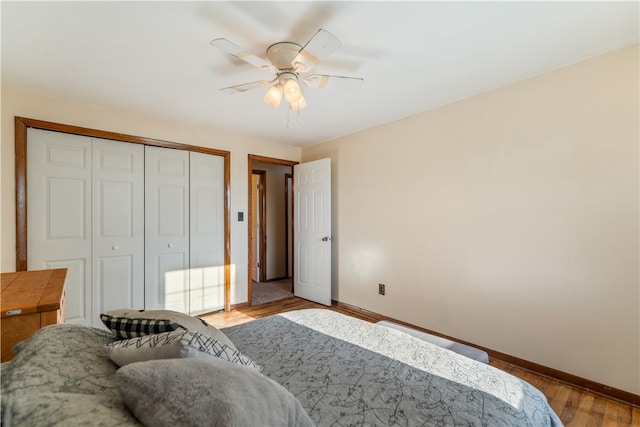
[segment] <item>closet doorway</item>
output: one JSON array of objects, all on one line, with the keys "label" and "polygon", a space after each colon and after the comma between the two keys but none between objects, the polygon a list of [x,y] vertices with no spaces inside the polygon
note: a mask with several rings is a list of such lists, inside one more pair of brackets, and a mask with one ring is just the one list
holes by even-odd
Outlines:
[{"label": "closet doorway", "polygon": [[248,209],[248,251],[249,257],[248,270],[248,305],[257,305],[293,296],[293,277],[294,273],[292,248],[293,236],[293,168],[298,162],[253,155],[248,155],[249,204]]},{"label": "closet doorway", "polygon": [[[116,170],[128,170],[131,163],[126,156],[129,147],[136,152],[159,150],[178,153],[189,159],[191,165],[190,188],[179,189],[184,194],[201,194],[189,208],[191,214],[173,215],[191,223],[176,228],[189,231],[189,247],[188,266],[181,270],[190,272],[185,280],[190,312],[203,312],[208,310],[201,302],[209,297],[208,288],[216,288],[219,307],[229,311],[230,265],[229,201],[228,201],[230,152],[36,120],[16,117],[16,270],[21,271],[30,268],[41,268],[51,263],[67,268],[72,259],[39,259],[35,251],[44,245],[37,239],[44,235],[47,242],[54,244],[51,254],[61,245],[81,246],[85,249],[78,259],[76,273],[68,275],[68,301],[75,300],[75,305],[70,305],[76,312],[76,323],[97,323],[97,313],[113,304],[126,304],[136,308],[156,308],[141,305],[139,291],[143,289],[145,300],[149,290],[138,275],[128,275],[127,265],[140,266],[148,263],[140,257],[140,242],[149,240],[149,233],[136,239],[136,253],[128,254],[128,242],[123,238],[131,229],[133,235],[140,236],[142,214],[137,209],[128,222],[121,215],[126,209],[120,207],[132,201],[136,203],[148,197],[128,193],[122,189],[138,187],[114,172],[104,177],[100,165]],[[58,176],[78,167],[70,167],[69,162],[74,159],[88,170],[84,183],[74,177],[54,178],[48,186],[55,198],[45,197],[46,203],[39,216],[33,216],[38,206],[27,190],[29,172],[37,171],[40,167],[29,167],[37,141],[31,141],[32,136],[44,132],[52,138],[59,134],[64,140],[59,144],[52,142],[51,149],[39,147]],[[43,221],[52,206],[63,213],[69,210],[67,206],[83,205],[80,210],[76,210],[78,221],[67,220],[64,215],[58,215],[55,223]],[[109,222],[97,221],[91,210],[99,209],[108,214]],[[161,227],[151,227],[165,233],[173,223],[161,218]],[[213,249],[216,255],[213,263],[209,243],[214,235],[220,246]],[[178,250],[178,243],[171,240],[163,244],[172,254]],[[102,231],[111,239],[105,250],[100,252]],[[121,295],[129,292],[134,287],[135,297],[130,301]],[[160,269],[165,280],[174,272],[170,269]],[[150,177],[136,172],[137,179],[144,179],[148,186]],[[161,171],[171,171],[170,164],[163,160]],[[125,283],[125,289],[113,288],[112,283]],[[213,191],[220,195],[218,199],[205,196]],[[150,246],[142,242],[144,252],[149,253]],[[65,190],[69,185],[80,190],[74,192]],[[109,285],[105,286],[97,279],[108,279]],[[168,192],[158,187],[157,193],[162,195]],[[77,139],[79,143],[69,142],[69,138]],[[168,257],[163,253],[160,258],[167,261]],[[146,214],[156,211],[147,207]],[[212,180],[217,180],[214,188],[210,185]],[[43,223],[45,231],[37,229]],[[125,265],[126,258],[133,261]],[[209,159],[215,160],[213,168]],[[213,176],[213,169],[219,171]],[[115,267],[107,271],[108,266]]]}]

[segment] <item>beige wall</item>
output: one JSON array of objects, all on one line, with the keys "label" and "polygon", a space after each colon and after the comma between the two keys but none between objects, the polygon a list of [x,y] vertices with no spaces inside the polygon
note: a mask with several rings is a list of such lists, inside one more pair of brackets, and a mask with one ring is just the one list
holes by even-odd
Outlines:
[{"label": "beige wall", "polygon": [[[639,92],[638,45],[408,118],[303,150],[303,162],[329,156],[333,159],[334,272],[334,299],[535,362],[634,393],[640,393],[639,196]],[[386,283],[386,296],[378,296],[377,283]]]},{"label": "beige wall", "polygon": [[248,239],[246,222],[237,222],[237,211],[243,211],[247,217],[248,202],[247,171],[248,154],[260,155],[296,161],[300,159],[301,149],[272,143],[262,140],[221,133],[162,120],[139,116],[121,111],[114,111],[52,98],[11,88],[2,87],[1,169],[0,173],[2,194],[0,211],[1,231],[1,268],[3,272],[15,270],[15,215],[14,118],[18,116],[90,128],[231,151],[231,245],[232,287],[231,304],[247,302],[247,287]]}]

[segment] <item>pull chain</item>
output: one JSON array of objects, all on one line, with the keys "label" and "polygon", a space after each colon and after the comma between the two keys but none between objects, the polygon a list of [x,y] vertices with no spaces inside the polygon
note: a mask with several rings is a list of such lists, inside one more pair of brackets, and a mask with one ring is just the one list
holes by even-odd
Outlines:
[{"label": "pull chain", "polygon": [[287,128],[291,128],[295,126],[300,123],[301,123],[300,113],[300,109],[296,110],[297,114],[296,120],[292,122],[291,113],[292,109],[291,108],[287,108],[287,122],[286,126]]}]

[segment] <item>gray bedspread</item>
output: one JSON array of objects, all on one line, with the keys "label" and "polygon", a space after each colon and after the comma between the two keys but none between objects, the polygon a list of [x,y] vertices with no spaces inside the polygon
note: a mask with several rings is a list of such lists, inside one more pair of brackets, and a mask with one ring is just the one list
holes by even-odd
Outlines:
[{"label": "gray bedspread", "polygon": [[262,366],[264,374],[283,385],[298,398],[317,426],[526,426],[537,427],[562,425],[541,392],[529,384],[505,372],[415,338],[405,333],[322,309],[311,309],[280,314],[223,330],[239,349]]},{"label": "gray bedspread", "polygon": [[[530,385],[508,374],[394,330],[341,315],[328,310],[301,310],[257,320],[223,330],[239,349],[262,366],[264,374],[283,385],[297,398],[318,426],[508,426],[554,427],[562,425],[541,393]],[[103,345],[114,340],[110,333],[99,329],[73,325],[58,325],[44,328],[19,346],[15,360],[1,365],[2,426],[140,426],[126,407],[115,385],[116,366],[106,356]]]},{"label": "gray bedspread", "polygon": [[115,373],[118,368],[107,356],[104,348],[105,344],[114,341],[113,335],[105,330],[78,325],[65,324],[45,327],[28,339],[18,344],[14,350],[17,354],[14,359],[1,365],[1,392],[2,426],[141,426],[127,409],[116,387]]}]

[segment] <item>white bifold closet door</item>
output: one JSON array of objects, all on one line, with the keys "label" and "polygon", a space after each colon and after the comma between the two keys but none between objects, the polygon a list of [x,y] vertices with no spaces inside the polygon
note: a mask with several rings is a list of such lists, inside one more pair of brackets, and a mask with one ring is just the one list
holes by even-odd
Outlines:
[{"label": "white bifold closet door", "polygon": [[155,147],[146,147],[145,158],[145,184],[146,188],[145,211],[145,308],[150,309],[166,309],[195,314],[224,309],[224,159],[219,156]]},{"label": "white bifold closet door", "polygon": [[145,237],[145,309],[166,309],[188,313],[189,282],[188,278],[189,260],[189,152],[155,147],[145,147]]},{"label": "white bifold closet door", "polygon": [[125,308],[144,309],[144,146],[107,140],[93,139],[92,149],[93,165],[92,215],[93,231],[92,235],[93,303],[93,324],[102,325],[99,316],[103,311]]},{"label": "white bifold closet door", "polygon": [[28,190],[28,269],[67,268],[66,297],[66,322],[100,326],[99,313],[105,310],[124,307],[143,308],[143,257],[144,245],[143,222],[143,154],[143,146],[128,144],[30,128],[28,132],[27,156],[28,160],[27,186]]},{"label": "white bifold closet door", "polygon": [[194,152],[190,152],[190,287],[189,312],[193,315],[224,309],[225,271],[224,246],[224,157]]},{"label": "white bifold closet door", "polygon": [[113,141],[29,128],[27,138],[28,269],[67,268],[66,297],[66,322],[102,326],[99,316],[102,311],[121,308],[149,309],[164,308],[194,314],[224,309],[224,158],[220,156]]}]

